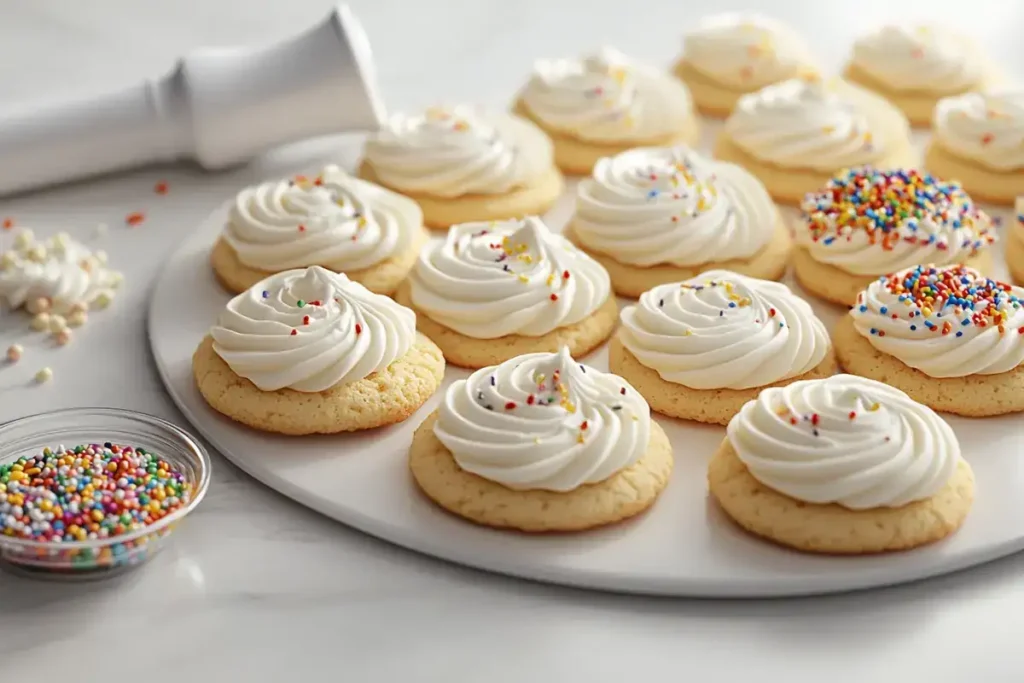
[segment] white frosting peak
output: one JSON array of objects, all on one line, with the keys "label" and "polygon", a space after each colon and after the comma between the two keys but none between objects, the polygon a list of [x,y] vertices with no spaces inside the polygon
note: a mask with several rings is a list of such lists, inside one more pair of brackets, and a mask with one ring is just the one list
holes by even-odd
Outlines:
[{"label": "white frosting peak", "polygon": [[509,335],[542,336],[558,328],[574,324],[590,316],[608,300],[611,292],[609,276],[602,266],[559,235],[552,233],[538,217],[528,217],[522,220],[470,223],[453,226],[443,242],[435,242],[424,248],[411,277],[411,296],[414,306],[429,318],[461,334],[480,339],[491,339]]},{"label": "white frosting peak", "polygon": [[350,176],[336,166],[324,167],[319,176],[267,182],[244,189],[237,194],[223,237],[246,266],[272,272],[313,265],[322,265],[336,271],[347,272],[365,269],[380,263],[406,247],[422,224],[422,213],[414,201],[386,189]]},{"label": "white frosting peak", "polygon": [[401,191],[449,198],[472,194],[502,194],[535,181],[553,168],[553,150],[549,139],[533,124],[518,117],[505,114],[488,114],[467,105],[451,107],[434,107],[421,114],[400,114],[392,117],[366,144],[365,157],[382,183]]},{"label": "white frosting peak", "polygon": [[820,380],[797,381],[784,387],[764,389],[756,399],[746,404],[727,426],[728,439],[752,476],[766,486],[797,500],[814,504],[836,503],[852,510],[898,507],[936,495],[949,482],[962,456],[953,429],[929,408],[913,401],[905,393],[879,382],[849,375],[839,375]]},{"label": "white frosting peak", "polygon": [[925,26],[903,26],[887,25],[859,39],[854,45],[852,61],[855,65],[881,84],[897,91],[954,92],[972,87],[981,80],[983,73],[983,61],[976,46],[966,37],[941,27]]},{"label": "white frosting peak", "polygon": [[512,489],[566,491],[604,480],[639,461],[648,449],[651,423],[650,410],[644,399],[621,378],[578,364],[564,347],[560,352],[522,355],[498,365],[476,371],[467,379],[454,382],[447,390],[433,431],[462,469]]},{"label": "white frosting peak", "polygon": [[649,66],[634,62],[615,50],[606,48],[598,53],[581,59],[540,60],[536,63],[533,75],[521,95],[522,105],[543,125],[585,140],[600,142],[643,141],[666,137],[684,130],[692,114],[692,103],[687,88],[673,77]]},{"label": "white frosting peak", "polygon": [[611,255],[619,262],[645,267],[660,264],[687,266],[752,257],[772,240],[778,218],[774,204],[761,183],[742,167],[705,158],[686,147],[638,148],[598,161],[591,177],[579,182],[573,228],[581,244],[592,250]]},{"label": "white frosting peak", "polygon": [[345,276],[317,266],[274,274],[231,300],[210,333],[214,341],[214,350],[238,376],[248,379],[261,390],[272,391],[287,388],[302,392],[320,392],[337,385],[352,383],[384,369],[407,352],[416,341],[415,314],[387,297],[373,293]]},{"label": "white frosting peak", "polygon": [[638,303],[623,310],[620,337],[625,347],[644,365],[656,371],[665,380],[698,389],[745,389],[763,386],[806,373],[822,362],[830,350],[829,334],[808,304],[794,295],[785,285],[746,277],[727,271],[710,271],[690,280],[659,286],[643,294]]},{"label": "white frosting peak", "polygon": [[725,125],[725,130],[734,144],[761,161],[793,168],[804,168],[828,172],[846,167],[872,163],[884,155],[888,142],[885,135],[899,135],[901,131],[884,131],[874,125],[868,113],[872,108],[892,108],[866,91],[849,85],[832,86],[818,79],[790,79],[742,96]]},{"label": "white frosting peak", "polygon": [[976,164],[1000,172],[1011,172],[1024,169],[1024,87],[988,91],[984,93],[969,93],[940,100],[934,112],[934,125],[936,140],[947,150]]},{"label": "white frosting peak", "polygon": [[801,69],[813,61],[809,50],[801,36],[784,24],[769,18],[753,14],[726,13],[709,17],[700,22],[696,29],[685,36],[683,58],[692,68],[717,82],[730,87],[747,91],[796,76]]}]

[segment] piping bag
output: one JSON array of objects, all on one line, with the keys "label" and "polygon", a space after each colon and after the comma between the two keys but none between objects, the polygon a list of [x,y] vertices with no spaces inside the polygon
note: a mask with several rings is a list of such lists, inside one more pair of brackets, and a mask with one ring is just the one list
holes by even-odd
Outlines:
[{"label": "piping bag", "polygon": [[208,171],[236,166],[275,146],[326,134],[377,130],[386,115],[377,89],[370,45],[363,28],[347,6],[339,4],[323,22],[295,38],[264,48],[203,48],[182,57],[170,73],[118,91],[82,98],[0,110],[0,196],[154,163],[192,160]]}]

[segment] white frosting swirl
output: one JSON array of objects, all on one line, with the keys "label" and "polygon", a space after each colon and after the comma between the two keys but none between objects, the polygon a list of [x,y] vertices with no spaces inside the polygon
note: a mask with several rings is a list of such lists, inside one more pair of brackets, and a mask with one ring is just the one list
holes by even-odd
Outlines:
[{"label": "white frosting swirl", "polygon": [[104,294],[109,295],[122,281],[121,274],[108,268],[103,252],[96,252],[62,232],[46,241],[36,240],[31,230],[23,230],[15,240],[14,249],[0,252],[0,300],[12,308],[18,308],[36,299],[48,299],[53,309],[60,313],[77,303],[88,305],[95,303]]},{"label": "white frosting swirl", "polygon": [[826,379],[798,381],[784,387],[766,389],[754,400],[747,403],[728,425],[728,439],[751,475],[764,485],[797,500],[813,504],[838,504],[852,510],[899,507],[934,496],[951,480],[961,458],[959,445],[951,427],[929,408],[914,401],[901,391],[879,382],[850,375],[837,375]]},{"label": "white frosting swirl", "polygon": [[223,237],[236,253],[239,261],[250,267],[270,272],[322,264],[332,270],[345,272],[365,269],[380,263],[406,247],[422,224],[422,212],[414,201],[378,186],[350,176],[333,164],[324,168],[318,177],[268,182],[242,190],[235,199]]},{"label": "white frosting swirl", "polygon": [[880,28],[856,41],[853,48],[852,63],[882,85],[898,91],[955,92],[972,87],[980,81],[983,73],[983,62],[974,43],[964,36],[939,27],[924,26],[910,27],[889,25]]},{"label": "white frosting swirl", "polygon": [[[808,194],[802,202],[803,224],[796,231],[796,243],[806,249],[815,261],[832,265],[854,275],[876,276],[894,272],[921,263],[948,264],[962,262],[996,240],[989,216],[979,209],[958,184],[942,181],[913,170],[878,171],[868,168],[850,170],[833,178],[821,192]],[[856,206],[871,207],[871,214],[857,212]]]},{"label": "white frosting swirl", "polygon": [[684,36],[683,60],[692,68],[716,82],[734,89],[748,91],[796,76],[800,69],[813,62],[810,52],[802,37],[789,27],[770,18],[751,14],[726,13],[709,17],[701,21],[695,30]]},{"label": "white frosting swirl", "polygon": [[536,63],[534,73],[521,95],[521,102],[532,115],[546,126],[584,140],[604,143],[613,142],[652,140],[675,134],[684,129],[692,115],[692,104],[688,90],[675,78],[651,67],[633,62],[614,50],[604,49],[595,55],[582,59],[541,60]]},{"label": "white frosting swirl", "polygon": [[1024,88],[996,90],[984,93],[969,93],[940,100],[934,112],[934,126],[936,139],[942,147],[981,166],[1003,172],[1016,171],[1024,168]]},{"label": "white frosting swirl", "polygon": [[732,272],[717,270],[683,282],[661,285],[641,295],[637,305],[626,307],[621,314],[620,340],[640,363],[658,372],[662,379],[696,389],[746,389],[763,386],[806,373],[823,361],[830,350],[829,334],[808,303],[797,297],[783,284],[749,278]]},{"label": "white frosting swirl", "polygon": [[387,297],[372,293],[360,284],[319,266],[274,274],[231,300],[210,333],[214,341],[214,350],[238,376],[249,380],[263,391],[274,391],[286,388],[301,392],[320,392],[335,386],[355,382],[384,369],[407,352],[416,341],[415,314]]},{"label": "white frosting swirl", "polygon": [[725,125],[725,130],[732,142],[757,159],[782,166],[832,172],[839,168],[870,163],[880,158],[885,149],[884,132],[874,127],[866,112],[869,106],[891,106],[871,101],[874,96],[846,84],[841,90],[831,88],[819,80],[790,79],[742,96]]},{"label": "white frosting swirl", "polygon": [[527,354],[473,373],[468,379],[454,382],[447,390],[433,431],[462,469],[515,490],[571,491],[583,485],[601,482],[640,460],[648,449],[651,425],[650,410],[644,399],[621,378],[576,363],[565,347],[558,353]]},{"label": "white frosting swirl", "polygon": [[686,148],[637,148],[597,162],[592,177],[579,183],[573,228],[581,244],[595,251],[611,255],[619,262],[644,267],[660,264],[687,266],[752,257],[772,240],[778,219],[776,207],[760,182],[742,167],[705,158]]},{"label": "white frosting swirl", "polygon": [[450,108],[434,107],[419,115],[400,114],[392,117],[365,145],[365,159],[381,182],[400,191],[450,198],[471,194],[503,194],[532,182],[553,169],[553,150],[549,139],[531,122],[508,114],[488,115],[466,105]]},{"label": "white frosting swirl", "polygon": [[559,235],[551,233],[539,218],[529,217],[522,220],[460,224],[452,227],[444,241],[430,244],[423,251],[411,277],[411,296],[414,306],[429,318],[461,334],[479,339],[492,339],[514,334],[535,337],[581,321],[591,315],[607,301],[611,293],[609,276],[602,266]]},{"label": "white frosting swirl", "polygon": [[874,348],[930,376],[939,378],[998,374],[1014,370],[1024,362],[1024,288],[994,281],[965,266],[942,268],[919,266],[872,282],[850,311],[856,329]]}]

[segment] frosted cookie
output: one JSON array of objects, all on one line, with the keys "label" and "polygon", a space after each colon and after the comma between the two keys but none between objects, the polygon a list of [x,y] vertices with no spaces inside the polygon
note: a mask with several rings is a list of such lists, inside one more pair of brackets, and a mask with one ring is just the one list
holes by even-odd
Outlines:
[{"label": "frosted cookie", "polygon": [[554,352],[565,345],[573,355],[584,356],[609,338],[617,322],[618,311],[607,273],[602,266],[559,235],[553,233],[535,216],[518,221],[453,225],[445,240],[429,244],[423,251],[410,278],[399,290],[395,299],[416,311],[418,328],[441,348],[448,363],[474,369],[497,364],[525,353]]},{"label": "frosted cookie", "polygon": [[705,158],[685,147],[635,149],[598,162],[592,177],[579,182],[575,214],[565,234],[607,268],[616,293],[633,298],[657,285],[684,280],[710,269],[726,269],[765,279],[780,279],[786,271],[792,241],[775,205],[760,182],[741,167]]},{"label": "frosted cookie", "polygon": [[318,266],[278,273],[232,299],[193,357],[193,373],[199,391],[213,410],[255,429],[289,435],[344,432],[368,429],[403,421],[415,412],[439,387],[443,379],[444,361],[439,348],[416,332],[413,312],[353,281]]},{"label": "frosted cookie", "polygon": [[844,74],[845,78],[875,92],[894,104],[916,125],[929,126],[935,106],[942,97],[983,89],[993,80],[992,67],[973,40],[952,30],[936,26],[906,26],[886,25],[856,40]]},{"label": "frosted cookie", "polygon": [[764,388],[835,374],[837,365],[827,330],[807,303],[794,295],[784,284],[744,277],[727,271],[711,271],[686,282],[661,285],[643,294],[636,305],[625,308],[621,314],[622,324],[609,349],[609,369],[630,382],[645,398],[654,411],[673,417],[724,425]]},{"label": "frosted cookie", "polygon": [[686,34],[683,41],[683,53],[674,67],[674,72],[688,87],[699,110],[706,115],[724,118],[732,111],[741,96],[771,84],[819,72],[803,38],[787,25],[770,18],[752,14],[724,13],[703,19],[694,30]]},{"label": "frosted cookie", "polygon": [[974,502],[974,474],[962,456],[954,431],[935,413],[895,388],[870,380],[844,374],[825,379],[797,382],[784,387],[765,390],[728,424],[727,436],[708,466],[709,491],[732,520],[749,532],[773,542],[807,552],[835,554],[864,554],[906,550],[943,539],[958,530]]},{"label": "frosted cookie", "polygon": [[440,408],[417,429],[410,450],[409,465],[417,485],[434,502],[458,516],[486,526],[534,532],[582,530],[614,523],[636,515],[650,507],[669,481],[673,465],[672,448],[663,430],[653,421],[642,397],[620,378],[576,363],[565,348],[556,353],[527,354],[480,370],[448,387]]},{"label": "frosted cookie", "polygon": [[698,127],[689,93],[684,85],[672,77],[650,66],[636,62],[611,49],[604,49],[597,54],[581,59],[540,60],[536,63],[533,76],[520,93],[515,107],[516,111],[530,118],[552,138],[556,163],[564,172],[579,175],[589,174],[599,159],[639,146],[657,146],[692,143],[697,141]]},{"label": "frosted cookie", "polygon": [[1007,230],[1006,249],[1006,258],[1009,271],[1013,280],[1017,285],[1024,286],[1024,196],[1016,198],[1015,212],[1012,220]]},{"label": "frosted cookie", "polygon": [[743,166],[760,179],[773,197],[780,202],[796,204],[809,192],[817,190],[839,171],[853,166],[869,164],[879,167],[897,167],[911,164],[914,158],[909,139],[909,126],[904,116],[885,100],[859,87],[834,79],[827,82],[817,79],[790,79],[741,97],[716,141],[714,156]]},{"label": "frosted cookie", "polygon": [[1024,289],[988,279],[972,269],[961,266],[940,268],[919,266],[873,281],[833,332],[837,355],[845,371],[886,382],[936,410],[977,417],[1024,411]]},{"label": "frosted cookie", "polygon": [[869,167],[850,170],[832,179],[819,191],[806,196],[801,206],[803,213],[795,229],[797,247],[792,255],[795,274],[802,287],[816,296],[847,306],[853,305],[861,291],[878,277],[922,263],[951,264],[966,263],[985,270],[992,266],[989,246],[997,239],[991,220],[956,183],[944,182],[914,170],[878,171]]},{"label": "frosted cookie", "polygon": [[318,176],[267,182],[246,188],[236,196],[225,228],[212,253],[211,261],[218,280],[230,291],[240,293],[277,272],[316,265],[342,273],[376,293],[391,295],[412,268],[420,247],[427,238],[420,209],[412,200],[376,185],[350,176],[336,166],[326,166]]},{"label": "frosted cookie", "polygon": [[421,114],[401,114],[393,116],[367,141],[359,176],[411,197],[421,206],[426,226],[443,230],[454,224],[473,221],[498,220],[543,213],[549,209],[562,193],[564,182],[554,162],[551,142],[541,130],[527,120],[506,114],[491,114],[464,105],[452,107],[434,107]]},{"label": "frosted cookie", "polygon": [[1011,206],[1024,187],[1024,88],[994,90],[983,93],[970,93],[941,100],[934,110],[934,134],[925,152],[925,165],[933,174],[961,182],[965,189],[982,200]]},{"label": "frosted cookie", "polygon": [[38,240],[30,229],[23,229],[14,237],[12,248],[0,251],[0,302],[11,309],[25,308],[31,314],[47,313],[66,314],[74,310],[84,311],[90,308],[102,308],[110,303],[123,280],[122,273],[109,269],[105,252],[91,249],[62,232],[46,240]]}]

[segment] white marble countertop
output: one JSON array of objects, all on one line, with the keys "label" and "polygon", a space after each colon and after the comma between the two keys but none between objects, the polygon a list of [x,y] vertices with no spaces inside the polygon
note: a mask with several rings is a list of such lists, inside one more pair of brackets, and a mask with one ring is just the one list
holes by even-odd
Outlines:
[{"label": "white marble countertop", "polygon": [[[1024,630],[1024,558],[1012,558],[958,575],[895,589],[839,597],[773,602],[709,602],[647,599],[576,592],[490,576],[419,557],[331,523],[259,486],[217,456],[211,494],[167,550],[144,570],[114,582],[75,586],[29,582],[0,574],[0,680],[107,680],[106,675],[160,682],[186,676],[193,681],[386,681],[725,680],[782,675],[791,683],[807,681],[1021,681],[1018,635]],[[385,99],[391,107],[419,106],[442,98],[504,103],[536,56],[573,53],[605,43],[665,63],[676,53],[681,32],[709,6],[771,9],[804,30],[822,57],[837,66],[854,34],[884,19],[919,19],[945,10],[947,19],[982,37],[997,59],[1011,68],[1024,62],[1019,34],[1024,4],[1004,2],[861,2],[851,17],[824,2],[753,3],[644,1],[366,0],[352,3],[374,42]],[[29,341],[24,362],[0,371],[0,420],[58,407],[101,405],[131,407],[185,424],[163,391],[146,348],[144,320],[148,291],[163,256],[214,207],[244,183],[293,170],[330,155],[336,141],[286,149],[237,171],[212,177],[185,167],[156,169],[1,201],[0,218],[9,216],[46,234],[62,229],[86,238],[100,221],[111,226],[103,245],[129,282],[111,311],[97,314],[69,348],[57,350]],[[178,53],[199,45],[264,42],[297,31],[326,13],[331,0],[176,0],[165,2],[130,0],[6,0],[0,13],[0,93],[6,102],[124,84],[167,68]],[[31,387],[27,380],[43,364],[54,368],[54,382]],[[147,221],[133,230],[123,226],[126,213],[145,210]],[[0,320],[3,347],[17,334],[11,322]],[[151,192],[157,179],[171,183],[167,197]]]}]

